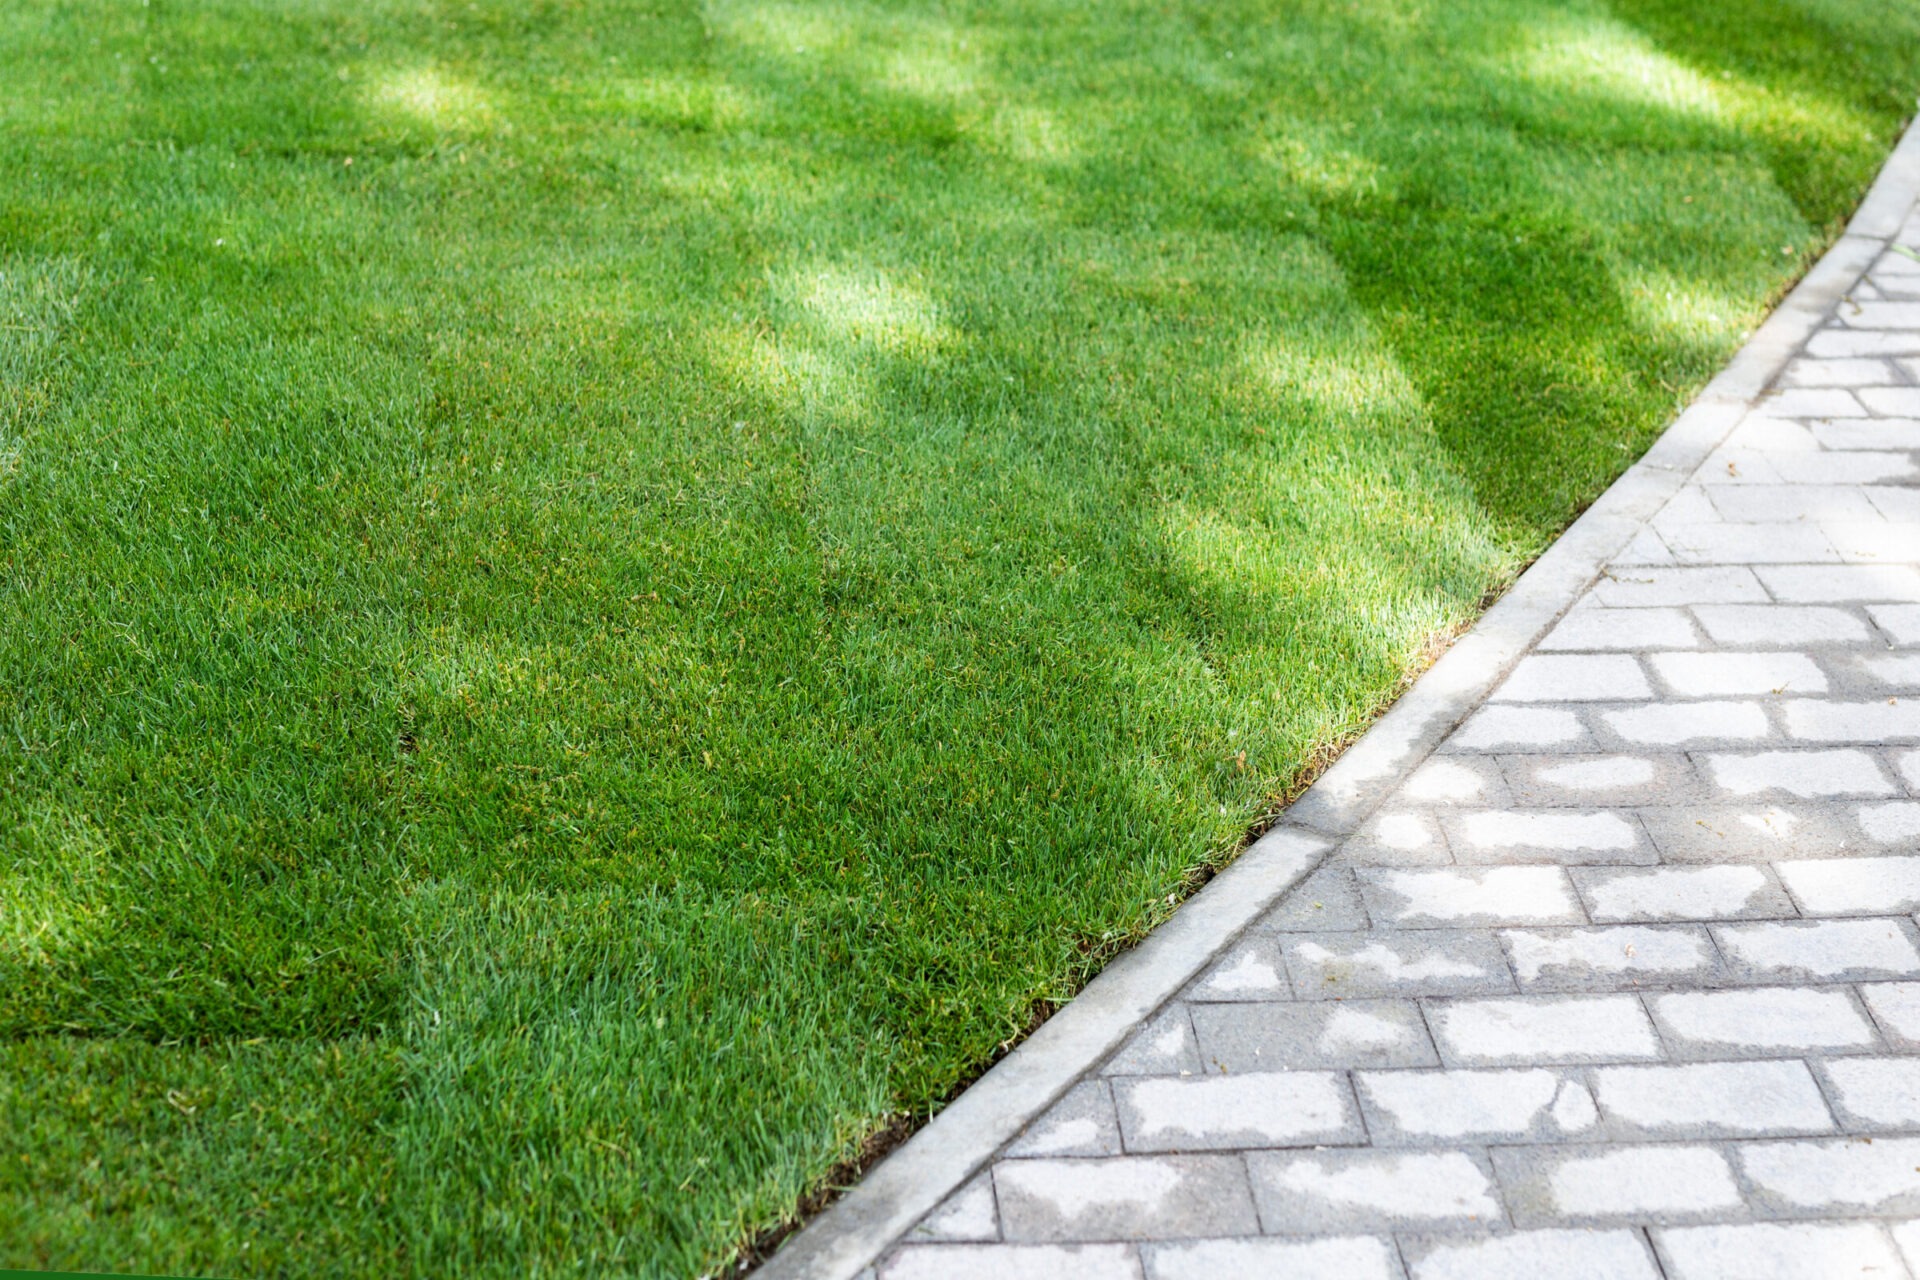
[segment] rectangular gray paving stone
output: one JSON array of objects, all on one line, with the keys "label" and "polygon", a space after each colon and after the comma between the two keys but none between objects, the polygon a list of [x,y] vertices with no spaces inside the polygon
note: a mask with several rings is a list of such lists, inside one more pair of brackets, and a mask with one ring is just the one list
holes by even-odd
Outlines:
[{"label": "rectangular gray paving stone", "polygon": [[1400,789],[1401,799],[1433,806],[1491,806],[1505,803],[1507,796],[1505,780],[1497,761],[1483,758],[1441,756],[1431,758],[1412,773]]},{"label": "rectangular gray paving stone", "polygon": [[1782,702],[1783,722],[1789,736],[1807,742],[1876,744],[1920,741],[1920,699],[1902,701],[1896,698],[1846,701],[1798,698]]},{"label": "rectangular gray paving stone", "polygon": [[1920,388],[1909,386],[1862,387],[1856,394],[1869,413],[1879,416],[1920,416]]},{"label": "rectangular gray paving stone", "polygon": [[1706,929],[1697,925],[1612,925],[1581,928],[1541,930],[1506,930],[1501,933],[1517,982],[1523,990],[1597,990],[1715,980],[1721,975],[1718,955]]},{"label": "rectangular gray paving stone", "polygon": [[1867,330],[1884,329],[1913,330],[1920,327],[1920,304],[1900,302],[1859,303],[1841,312],[1840,321],[1849,328]]},{"label": "rectangular gray paving stone", "polygon": [[909,1242],[932,1241],[990,1241],[999,1239],[998,1213],[990,1174],[983,1172],[950,1196],[908,1234]]},{"label": "rectangular gray paving stone", "polygon": [[1849,1131],[1920,1131],[1920,1058],[1908,1057],[1837,1058],[1820,1064],[1835,1111]]},{"label": "rectangular gray paving stone", "polygon": [[[1837,561],[1842,557],[1824,528],[1807,525],[1743,525],[1698,523],[1666,530],[1662,536],[1680,564],[1695,565],[1790,563]],[[1864,454],[1831,454],[1832,458],[1872,458],[1880,455]]]},{"label": "rectangular gray paving stone", "polygon": [[[1906,850],[1920,843],[1920,801],[1902,799],[1856,805],[1851,808],[1860,833],[1871,844],[1894,845]],[[1901,773],[1908,791],[1914,790],[1914,782]]]},{"label": "rectangular gray paving stone", "polygon": [[1231,1074],[1206,1074],[1189,1077],[1122,1077],[1111,1082],[1124,1143],[1128,1152],[1159,1152],[1364,1142],[1365,1135],[1348,1080],[1343,1074],[1301,1071],[1242,1071]]},{"label": "rectangular gray paving stone", "polygon": [[1779,987],[1759,989],[1680,992],[1648,996],[1648,1003],[1664,1039],[1681,1058],[1776,1057],[1789,1052],[1861,1052],[1878,1047],[1872,1025],[1844,987]]},{"label": "rectangular gray paving stone", "polygon": [[1613,806],[1691,802],[1700,799],[1701,785],[1690,761],[1682,754],[1612,753],[1596,755],[1510,755],[1498,757],[1516,807],[1591,807],[1602,803]]},{"label": "rectangular gray paving stone", "polygon": [[1889,419],[1854,419],[1817,423],[1812,428],[1816,440],[1822,447],[1837,450],[1908,450],[1920,448],[1920,423],[1910,418]]},{"label": "rectangular gray paving stone", "polygon": [[[1671,497],[1657,515],[1646,523],[1657,533],[1671,525],[1694,524],[1721,519],[1707,495],[1707,491],[1698,485],[1690,484]],[[1626,557],[1622,555],[1614,557],[1614,564],[1626,563]]]},{"label": "rectangular gray paving stone", "polygon": [[1557,748],[1575,750],[1592,750],[1592,739],[1580,717],[1572,710],[1563,707],[1508,704],[1488,704],[1477,711],[1447,740],[1442,749],[1449,752]]},{"label": "rectangular gray paving stone", "polygon": [[1755,571],[1768,590],[1779,600],[1790,603],[1887,602],[1920,602],[1920,569],[1905,565],[1791,566],[1766,566]]},{"label": "rectangular gray paving stone", "polygon": [[1404,1274],[1395,1244],[1388,1238],[1361,1236],[1336,1236],[1312,1240],[1250,1239],[1193,1240],[1140,1246],[1148,1280],[1327,1280],[1403,1280]]},{"label": "rectangular gray paving stone", "polygon": [[1719,920],[1792,916],[1796,910],[1767,867],[1750,865],[1715,865],[1691,867],[1629,868],[1575,868],[1571,873],[1591,918],[1597,922],[1641,922]]},{"label": "rectangular gray paving stone", "polygon": [[1375,1145],[1543,1142],[1593,1135],[1600,1120],[1591,1094],[1573,1070],[1537,1068],[1358,1071],[1354,1080],[1368,1128]]},{"label": "rectangular gray paving stone", "polygon": [[1865,487],[1858,491],[1865,496],[1878,515],[1887,520],[1899,523],[1912,523],[1920,520],[1920,493],[1909,487],[1890,485]]},{"label": "rectangular gray paving stone", "polygon": [[1664,534],[1669,529],[1685,529],[1701,524],[1722,524],[1723,519],[1697,486],[1691,486],[1676,495],[1658,515],[1647,523],[1613,559],[1610,567],[1628,570],[1645,566],[1679,567],[1683,562],[1666,542]]},{"label": "rectangular gray paving stone", "polygon": [[1132,1034],[1101,1068],[1104,1075],[1128,1075],[1137,1074],[1170,1075],[1199,1073],[1201,1066],[1194,1034],[1185,1004],[1176,1003],[1157,1014]]},{"label": "rectangular gray paving stone", "polygon": [[1615,701],[1652,697],[1652,692],[1637,658],[1624,654],[1540,654],[1524,657],[1492,695],[1493,702],[1548,702]]},{"label": "rectangular gray paving stone", "polygon": [[1291,932],[1349,931],[1368,928],[1370,923],[1352,868],[1343,864],[1330,863],[1315,871],[1282,898],[1278,904],[1256,923],[1259,929]]},{"label": "rectangular gray paving stone", "polygon": [[1418,1007],[1410,1001],[1357,1000],[1340,1002],[1209,1005],[1192,1005],[1191,1017],[1197,1035],[1203,1071],[1235,1073],[1366,1066],[1436,1066],[1438,1061]]},{"label": "rectangular gray paving stone", "polygon": [[1245,1000],[1285,1000],[1291,995],[1279,940],[1269,933],[1255,932],[1222,955],[1187,990],[1184,997],[1189,1000],[1220,1001]]},{"label": "rectangular gray paving stone", "polygon": [[1484,1229],[1506,1223],[1486,1158],[1459,1151],[1262,1152],[1249,1153],[1247,1163],[1262,1224],[1270,1234],[1296,1234],[1378,1230]]},{"label": "rectangular gray paving stone", "polygon": [[1807,475],[1802,464],[1821,450],[1807,423],[1755,408],[1690,475],[1688,488],[1727,487],[1777,488],[1825,481],[1825,477]]},{"label": "rectangular gray paving stone", "polygon": [[[1912,560],[1911,554],[1890,554],[1890,546],[1912,547],[1911,537],[1920,520],[1920,497],[1906,482],[1864,486],[1857,490],[1867,499],[1878,521],[1836,516],[1823,518],[1830,538],[1848,561],[1870,563]],[[1859,431],[1900,437],[1882,446],[1914,449],[1914,434],[1920,423],[1885,420],[1847,424]],[[1892,544],[1884,535],[1893,534]]]},{"label": "rectangular gray paving stone", "polygon": [[1900,789],[1872,756],[1859,749],[1776,751],[1745,753],[1707,753],[1702,756],[1703,769],[1713,786],[1730,797],[1787,796],[1802,799],[1885,796],[1899,794]]},{"label": "rectangular gray paving stone", "polygon": [[1733,1151],[1758,1205],[1782,1215],[1797,1216],[1824,1213],[1920,1213],[1920,1138],[1894,1137],[1865,1138],[1851,1137],[1839,1139],[1743,1143],[1734,1145]]},{"label": "rectangular gray paving stone", "polygon": [[1005,1245],[928,1244],[902,1247],[879,1265],[876,1280],[979,1280],[983,1277],[1003,1280],[1141,1280],[1141,1266],[1132,1246],[1122,1244],[1054,1245]]},{"label": "rectangular gray paving stone", "polygon": [[[1916,469],[1908,453],[1893,451],[1837,451],[1796,455],[1787,466],[1797,482],[1811,484],[1835,484],[1866,485],[1910,479],[1916,474]],[[1810,555],[1809,562],[1819,559]]]},{"label": "rectangular gray paving stone", "polygon": [[1637,532],[1628,545],[1615,555],[1613,562],[1615,566],[1630,567],[1675,565],[1677,560],[1673,552],[1662,537],[1663,526],[1657,521]]},{"label": "rectangular gray paving stone", "polygon": [[1835,858],[1859,851],[1861,841],[1849,811],[1841,807],[1758,800],[1740,805],[1694,806],[1641,810],[1639,816],[1665,863],[1708,864],[1815,857]]},{"label": "rectangular gray paving stone", "polygon": [[1633,815],[1612,810],[1542,810],[1510,809],[1447,813],[1441,820],[1454,861],[1464,866],[1519,863],[1604,864],[1651,863],[1657,860],[1656,851],[1643,835]]},{"label": "rectangular gray paving stone", "polygon": [[1865,1222],[1818,1223],[1798,1222],[1662,1228],[1652,1232],[1669,1280],[1859,1280],[1863,1277],[1879,1280],[1901,1280],[1904,1267],[1880,1224]]},{"label": "rectangular gray paving stone", "polygon": [[1767,603],[1770,598],[1753,569],[1746,567],[1720,566],[1603,571],[1591,592],[1598,605],[1609,607],[1646,607],[1740,603]]},{"label": "rectangular gray paving stone", "polygon": [[1696,1138],[1814,1135],[1832,1132],[1835,1126],[1827,1104],[1805,1061],[1776,1060],[1592,1068],[1588,1078],[1609,1133],[1625,1137],[1670,1140]]},{"label": "rectangular gray paving stone", "polygon": [[1725,1156],[1713,1146],[1693,1145],[1603,1146],[1496,1148],[1491,1154],[1513,1222],[1520,1227],[1571,1225],[1635,1225],[1646,1222],[1722,1221],[1746,1216],[1746,1204]]},{"label": "rectangular gray paving stone", "polygon": [[1663,685],[1674,695],[1685,698],[1776,695],[1789,691],[1796,694],[1824,693],[1828,687],[1826,676],[1817,663],[1802,653],[1729,653],[1716,650],[1708,652],[1659,652],[1649,655],[1649,665]]},{"label": "rectangular gray paving stone", "polygon": [[1867,611],[1874,622],[1896,645],[1913,645],[1920,642],[1920,605],[1910,604],[1891,604],[1887,605],[1869,605]]},{"label": "rectangular gray paving stone", "polygon": [[1920,983],[1903,982],[1861,983],[1859,991],[1864,1003],[1888,1040],[1894,1047],[1909,1051],[1920,1050]]},{"label": "rectangular gray paving stone", "polygon": [[[1843,562],[1872,564],[1920,562],[1920,522],[1898,522],[1883,520],[1875,522],[1827,522],[1821,527]],[[1829,457],[1866,456],[1833,454]]]},{"label": "rectangular gray paving stone", "polygon": [[1763,981],[1847,981],[1920,976],[1920,948],[1916,948],[1913,923],[1906,918],[1879,918],[1770,922],[1716,925],[1712,932],[1729,970],[1736,978]]},{"label": "rectangular gray paving stone", "polygon": [[1513,981],[1498,940],[1485,931],[1418,930],[1414,931],[1329,934],[1287,939],[1285,957],[1296,997],[1304,1000],[1364,997],[1493,993],[1513,990]]},{"label": "rectangular gray paving stone", "polygon": [[1920,856],[1877,856],[1845,859],[1783,860],[1776,863],[1776,872],[1805,914],[1819,916],[1881,914],[1891,911],[1910,912],[1920,908]]},{"label": "rectangular gray paving stone", "polygon": [[1366,869],[1357,875],[1374,921],[1399,927],[1457,927],[1473,925],[1584,923],[1584,917],[1566,871],[1560,867],[1514,866],[1424,870]]},{"label": "rectangular gray paving stone", "polygon": [[1720,519],[1733,523],[1753,523],[1831,519],[1872,520],[1878,513],[1859,486],[1786,484],[1765,486],[1709,484],[1703,487]]},{"label": "rectangular gray paving stone", "polygon": [[1842,357],[1899,355],[1920,351],[1920,332],[1878,331],[1851,331],[1841,328],[1827,328],[1816,333],[1807,340],[1806,350],[1809,355],[1819,357]]},{"label": "rectangular gray paving stone", "polygon": [[1431,1001],[1427,1017],[1436,1043],[1448,1065],[1568,1064],[1658,1059],[1664,1054],[1638,998],[1630,995],[1586,996],[1582,995]]},{"label": "rectangular gray paving stone", "polygon": [[[1880,843],[1897,843],[1903,848],[1911,848],[1920,842],[1920,801],[1901,800],[1859,805],[1854,810],[1863,834],[1870,840]],[[1910,792],[1920,790],[1913,776],[1913,754],[1907,753],[1897,759],[1897,771]]]},{"label": "rectangular gray paving stone", "polygon": [[[1690,485],[1672,495],[1660,512],[1646,523],[1656,532],[1684,524],[1710,524],[1722,518],[1704,486]],[[1786,424],[1786,429],[1795,432],[1806,429],[1796,424]],[[1615,565],[1623,561],[1615,557]]]},{"label": "rectangular gray paving stone", "polygon": [[1781,374],[1778,384],[1784,387],[1851,387],[1888,384],[1896,381],[1893,363],[1884,359],[1823,359],[1802,358],[1792,361]]},{"label": "rectangular gray paving stone", "polygon": [[1367,820],[1342,848],[1342,862],[1355,866],[1405,866],[1444,865],[1452,861],[1447,844],[1436,818],[1428,812],[1397,807]]},{"label": "rectangular gray paving stone", "polygon": [[[1742,464],[1752,462],[1750,455],[1774,453],[1800,454],[1816,452],[1819,447],[1806,425],[1756,411],[1746,416],[1696,474],[1700,485],[1752,480],[1752,475],[1742,475]],[[1773,483],[1786,483],[1786,478],[1779,475],[1770,467],[1761,467]]]},{"label": "rectangular gray paving stone", "polygon": [[1895,484],[1878,484],[1860,489],[1875,514],[1896,524],[1911,524],[1920,518],[1920,494],[1909,487]]},{"label": "rectangular gray paving stone", "polygon": [[994,1180],[1005,1238],[1017,1242],[1119,1241],[1199,1235],[1257,1235],[1259,1228],[1243,1161],[1237,1155],[1188,1155],[1077,1159],[1002,1160],[994,1166]]},{"label": "rectangular gray paving stone", "polygon": [[1839,318],[1841,323],[1852,329],[1889,329],[1912,330],[1920,327],[1920,304],[1904,302],[1857,303],[1841,311]]},{"label": "rectangular gray paving stone", "polygon": [[1546,1229],[1515,1232],[1467,1241],[1405,1236],[1400,1241],[1413,1280],[1661,1280],[1661,1275],[1645,1238],[1635,1230]]},{"label": "rectangular gray paving stone", "polygon": [[1599,711],[1597,721],[1605,737],[1631,748],[1700,746],[1750,743],[1771,738],[1774,730],[1763,706],[1757,701],[1714,700],[1710,701],[1668,701]]},{"label": "rectangular gray paving stone", "polygon": [[1119,1155],[1122,1151],[1121,1138],[1110,1089],[1105,1080],[1096,1078],[1080,1082],[1029,1127],[1006,1151],[1010,1157]]},{"label": "rectangular gray paving stone", "polygon": [[1593,607],[1574,607],[1537,646],[1543,652],[1567,651],[1666,650],[1697,648],[1701,642],[1697,630],[1685,610],[1676,607],[1620,608]]},{"label": "rectangular gray paving stone", "polygon": [[1904,654],[1885,655],[1860,655],[1839,666],[1843,676],[1857,670],[1875,687],[1874,692],[1906,692],[1920,689],[1920,654]]},{"label": "rectangular gray paving stone", "polygon": [[[1857,613],[1839,606],[1783,605],[1700,606],[1693,611],[1710,638],[1719,645],[1781,649],[1828,645],[1865,643],[1871,636],[1865,619]],[[1819,692],[1818,688],[1793,690],[1797,692]]]},{"label": "rectangular gray paving stone", "polygon": [[[1762,395],[1756,404],[1760,411],[1782,418],[1826,418],[1867,416],[1862,403],[1854,394],[1842,388],[1814,388],[1810,389],[1781,389]],[[1862,325],[1858,327],[1906,327],[1901,325],[1874,326]]]},{"label": "rectangular gray paving stone", "polygon": [[[1906,301],[1920,300],[1920,288],[1916,288],[1913,281],[1881,273],[1877,273],[1860,282],[1852,296],[1855,301]],[[1906,361],[1896,359],[1895,363],[1905,367]]]}]

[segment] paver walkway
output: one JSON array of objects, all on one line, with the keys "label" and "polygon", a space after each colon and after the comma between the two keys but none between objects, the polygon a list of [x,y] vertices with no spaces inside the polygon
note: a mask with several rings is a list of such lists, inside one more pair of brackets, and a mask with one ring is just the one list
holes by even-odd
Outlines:
[{"label": "paver walkway", "polygon": [[[1920,842],[1920,258],[1882,255],[1717,452],[1493,692],[1316,873],[983,1172],[879,1259],[879,1280],[943,1277],[1376,1278],[1920,1276]],[[1899,240],[1920,251],[1920,217]]]}]

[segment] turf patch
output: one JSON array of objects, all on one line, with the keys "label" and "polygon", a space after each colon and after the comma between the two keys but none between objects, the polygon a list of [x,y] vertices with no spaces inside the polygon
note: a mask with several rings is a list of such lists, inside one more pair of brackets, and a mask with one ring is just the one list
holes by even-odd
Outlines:
[{"label": "turf patch", "polygon": [[1836,230],[1895,137],[1920,79],[1920,13],[1861,1],[1478,5],[700,4],[32,3],[0,20],[0,699],[0,1264],[253,1274],[701,1273],[773,1223],[890,1116],[923,1114],[1227,857],[1306,765],[1374,716],[1410,672],[1640,451]]}]

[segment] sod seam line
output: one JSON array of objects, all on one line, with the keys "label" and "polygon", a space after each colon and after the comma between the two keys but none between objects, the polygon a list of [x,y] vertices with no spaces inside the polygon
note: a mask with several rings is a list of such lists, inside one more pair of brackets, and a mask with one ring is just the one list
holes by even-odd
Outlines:
[{"label": "sod seam line", "polygon": [[1472,711],[1732,430],[1874,259],[1889,246],[1920,192],[1920,120],[1907,128],[1842,234],[1653,445],[1553,542],[1500,599],[1253,844],[1139,945],[1112,962],[1093,982],[757,1269],[763,1280],[850,1280],[981,1168],[1321,862]]}]

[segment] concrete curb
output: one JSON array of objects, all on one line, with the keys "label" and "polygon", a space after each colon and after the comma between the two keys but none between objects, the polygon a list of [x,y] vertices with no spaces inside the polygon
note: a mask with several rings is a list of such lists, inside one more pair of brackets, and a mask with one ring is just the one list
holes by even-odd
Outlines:
[{"label": "concrete curb", "polygon": [[993,1157],[1322,861],[1476,706],[1724,439],[1871,262],[1885,250],[1920,194],[1920,121],[1906,131],[1844,233],[1649,451],[1580,516],[1457,643],[1254,844],[1136,948],[1113,962],[1073,1000],[759,1268],[762,1280],[850,1280]]}]

